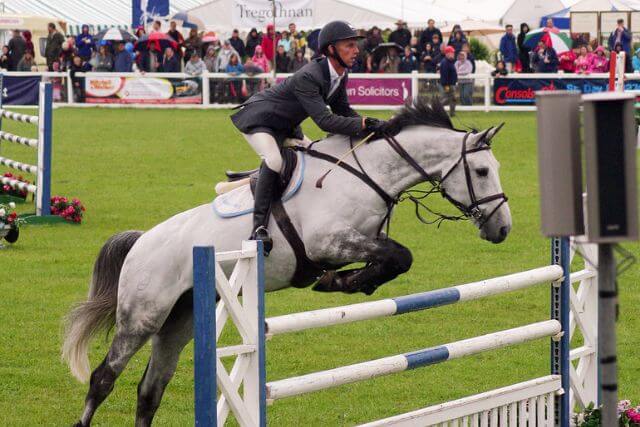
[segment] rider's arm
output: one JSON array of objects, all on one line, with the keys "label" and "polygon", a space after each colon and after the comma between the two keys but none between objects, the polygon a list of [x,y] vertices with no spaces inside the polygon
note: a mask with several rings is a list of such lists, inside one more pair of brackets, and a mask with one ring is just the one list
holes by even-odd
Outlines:
[{"label": "rider's arm", "polygon": [[298,100],[304,109],[314,122],[325,132],[346,135],[358,136],[363,128],[363,120],[360,116],[352,117],[345,117],[335,114],[327,109],[327,106],[321,95],[320,88],[320,83],[314,79],[312,75],[308,73],[304,73],[299,75],[294,75],[293,82],[295,95]]},{"label": "rider's arm", "polygon": [[349,103],[346,91],[346,81],[337,88],[338,93],[336,93],[330,105],[331,110],[336,114],[345,117],[361,117],[358,113],[352,109]]}]

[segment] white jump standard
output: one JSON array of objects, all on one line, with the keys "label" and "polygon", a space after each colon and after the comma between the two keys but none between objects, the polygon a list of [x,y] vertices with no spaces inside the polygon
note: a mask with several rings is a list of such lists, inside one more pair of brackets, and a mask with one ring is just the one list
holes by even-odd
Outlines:
[{"label": "white jump standard", "polygon": [[[52,137],[52,88],[51,83],[39,83],[39,95],[38,116],[32,116],[9,111],[3,108],[0,99],[0,120],[7,119],[37,126],[38,130],[38,135],[37,139],[20,136],[1,130],[0,135],[1,140],[26,146],[37,150],[37,166],[17,161],[0,155],[0,164],[9,168],[36,175],[35,184],[26,183],[16,179],[0,176],[0,184],[8,185],[14,189],[34,194],[35,204],[35,216],[42,217],[50,215],[51,179]],[[28,223],[33,216],[27,219]]]},{"label": "white jump standard", "polygon": [[[369,425],[420,426],[450,422],[499,424],[508,419],[510,426],[521,425],[568,426],[574,407],[597,402],[597,318],[592,315],[596,275],[595,266],[586,265],[584,270],[570,274],[570,252],[568,239],[552,239],[552,265],[500,277],[407,296],[287,315],[264,319],[264,282],[258,265],[262,264],[261,251],[254,242],[244,242],[242,251],[214,254],[212,248],[194,248],[194,319],[196,399],[196,426],[222,426],[231,411],[241,426],[266,426],[266,405],[280,399],[439,363],[452,359],[551,336],[551,375],[374,422]],[[514,291],[549,282],[552,296],[552,319],[430,348],[266,383],[264,342],[267,337],[290,332],[412,312]],[[228,318],[232,320],[243,340],[242,344],[220,348],[215,345]],[[583,345],[570,351],[570,340],[577,326],[584,338]],[[228,280],[219,263],[239,259]],[[219,358],[238,356],[229,374]],[[572,282],[581,282],[578,291],[573,290]],[[216,405],[216,381],[221,393]],[[582,252],[593,251],[589,246],[580,246]],[[216,294],[220,299],[216,306]]]}]

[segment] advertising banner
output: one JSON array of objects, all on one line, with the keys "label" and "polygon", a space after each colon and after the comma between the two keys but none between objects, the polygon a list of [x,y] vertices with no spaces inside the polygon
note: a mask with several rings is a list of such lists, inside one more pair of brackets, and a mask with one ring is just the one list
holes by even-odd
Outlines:
[{"label": "advertising banner", "polygon": [[7,105],[38,105],[40,76],[3,76],[2,83],[2,104]]},{"label": "advertising banner", "polygon": [[347,93],[350,103],[354,105],[387,105],[392,106],[404,104],[406,98],[412,96],[411,89],[411,78],[405,78],[384,79],[366,78],[367,79],[360,78],[350,77],[347,83]]},{"label": "advertising banner", "polygon": [[[535,105],[535,92],[547,90],[575,90],[585,94],[592,93],[604,92],[608,90],[608,80],[599,78],[567,79],[525,79],[497,78],[494,80],[493,95],[495,105]],[[625,81],[625,90],[640,90],[640,80]]]},{"label": "advertising banner", "polygon": [[[263,28],[268,24],[273,23],[273,1],[267,0],[233,0],[232,7],[232,20],[233,26],[248,28],[254,27],[259,28]],[[299,27],[311,27],[314,23],[313,17],[314,5],[314,0],[293,0],[279,1],[275,0],[275,18],[276,28],[286,28],[291,22],[295,22]]]},{"label": "advertising banner", "polygon": [[127,104],[131,103],[154,104],[198,104],[202,103],[201,79],[185,80],[174,78],[126,77],[118,77],[103,76],[99,77],[85,77],[86,103],[118,103]]}]

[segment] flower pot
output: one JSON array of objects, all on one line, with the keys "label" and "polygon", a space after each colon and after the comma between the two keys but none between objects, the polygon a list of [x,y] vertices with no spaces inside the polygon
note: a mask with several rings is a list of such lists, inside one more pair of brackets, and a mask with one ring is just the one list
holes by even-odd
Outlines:
[{"label": "flower pot", "polygon": [[4,226],[0,226],[0,239],[4,238],[7,242],[12,243],[16,242],[18,240],[19,234],[19,229],[17,228],[12,227],[6,224],[2,225]]}]

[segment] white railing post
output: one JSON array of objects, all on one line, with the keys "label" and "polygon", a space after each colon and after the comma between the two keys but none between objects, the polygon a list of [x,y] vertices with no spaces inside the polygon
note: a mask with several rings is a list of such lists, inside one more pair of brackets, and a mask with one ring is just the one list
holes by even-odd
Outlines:
[{"label": "white railing post", "polygon": [[67,81],[67,102],[68,104],[72,104],[74,103],[73,94],[73,84],[72,79],[69,71],[68,70],[64,79]]},{"label": "white railing post", "polygon": [[208,70],[205,70],[202,75],[202,104],[205,105],[210,105],[210,89],[209,74]]},{"label": "white railing post", "polygon": [[415,70],[411,72],[411,95],[413,99],[417,99],[419,96],[419,85],[418,72],[419,71]]},{"label": "white railing post", "polygon": [[491,108],[491,77],[492,76],[488,75],[485,80],[484,89],[484,100],[485,112],[490,112]]}]

